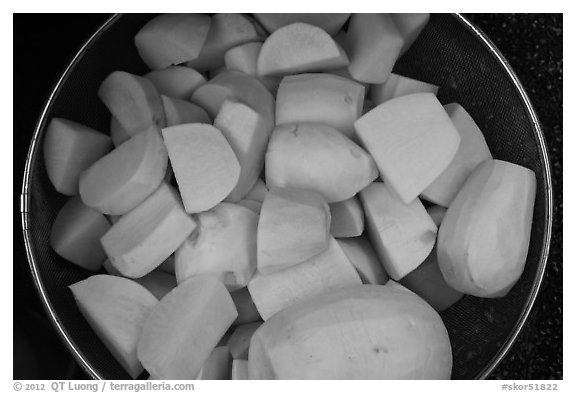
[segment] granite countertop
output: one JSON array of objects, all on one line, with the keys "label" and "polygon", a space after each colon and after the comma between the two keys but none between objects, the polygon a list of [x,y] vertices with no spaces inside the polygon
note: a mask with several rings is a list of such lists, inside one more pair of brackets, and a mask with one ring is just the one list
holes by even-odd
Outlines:
[{"label": "granite countertop", "polygon": [[[490,377],[498,379],[563,379],[562,360],[562,309],[563,305],[562,272],[562,102],[563,58],[562,52],[563,20],[561,14],[469,14],[469,18],[488,35],[508,60],[524,86],[537,112],[545,134],[552,164],[555,214],[549,261],[541,291],[526,325],[510,352]],[[20,228],[19,197],[24,163],[32,131],[43,104],[61,72],[81,45],[108,18],[106,14],[27,15],[15,14],[14,19],[14,138],[14,235],[14,329],[28,324],[31,318],[36,321],[43,312],[29,274]],[[65,350],[52,333],[44,333],[42,345],[51,340],[50,354],[35,352],[29,341],[18,341],[23,337],[14,337],[15,375],[16,379],[20,359],[15,358],[20,354],[27,372],[19,374],[21,378],[61,379],[86,377],[78,368],[74,368]]]}]

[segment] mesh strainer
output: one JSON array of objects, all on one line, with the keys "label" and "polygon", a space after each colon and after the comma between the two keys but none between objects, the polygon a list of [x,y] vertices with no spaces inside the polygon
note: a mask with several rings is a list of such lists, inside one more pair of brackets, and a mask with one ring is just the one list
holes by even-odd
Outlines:
[{"label": "mesh strainer", "polygon": [[[549,249],[552,220],[552,192],[550,168],[544,137],[533,109],[524,90],[508,64],[486,36],[461,16],[434,14],[420,37],[395,66],[395,72],[441,86],[438,97],[442,103],[457,102],[464,106],[482,129],[494,157],[529,167],[536,173],[537,190],[531,241],[525,270],[520,280],[505,298],[497,299],[483,299],[467,296],[441,315],[448,329],[453,349],[453,379],[485,378],[507,353],[527,318],[541,284]],[[42,141],[47,122],[53,117],[65,117],[104,131],[109,130],[109,114],[97,97],[96,91],[101,81],[113,70],[124,70],[141,75],[148,70],[139,58],[133,43],[133,36],[152,15],[116,15],[107,21],[81,49],[59,80],[43,110],[34,133],[25,168],[21,209],[25,243],[32,275],[44,305],[56,329],[79,363],[91,377],[101,379],[129,379],[127,375],[96,336],[78,310],[67,285],[86,278],[89,273],[62,259],[50,249],[49,240],[51,224],[66,199],[54,190],[47,177],[42,157]]]}]

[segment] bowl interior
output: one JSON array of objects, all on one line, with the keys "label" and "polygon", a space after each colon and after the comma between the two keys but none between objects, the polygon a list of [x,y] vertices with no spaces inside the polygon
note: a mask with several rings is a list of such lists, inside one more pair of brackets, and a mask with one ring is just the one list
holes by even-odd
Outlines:
[{"label": "bowl interior", "polygon": [[[528,167],[536,173],[537,191],[530,247],[525,270],[520,280],[505,298],[497,299],[483,299],[467,296],[441,315],[448,329],[453,349],[453,379],[470,379],[484,376],[519,327],[519,320],[530,303],[530,299],[540,281],[545,260],[541,257],[547,250],[546,236],[549,226],[548,194],[550,186],[546,172],[546,156],[529,113],[518,90],[502,65],[478,37],[455,16],[434,14],[417,41],[395,66],[395,72],[441,86],[438,97],[442,103],[458,102],[466,108],[482,130],[494,157]],[[27,236],[31,263],[38,271],[38,281],[54,311],[54,320],[61,326],[71,343],[95,372],[88,371],[92,376],[108,379],[130,379],[100,341],[77,309],[68,285],[88,277],[89,273],[62,259],[51,250],[49,243],[51,224],[66,199],[53,189],[46,174],[41,151],[43,131],[51,117],[65,117],[108,133],[110,116],[96,94],[100,82],[113,70],[122,70],[137,74],[147,73],[147,68],[139,58],[133,43],[133,36],[152,15],[125,15],[115,19],[84,52],[67,74],[53,98],[39,126],[38,142],[30,156],[30,171],[26,179],[28,188]]]}]

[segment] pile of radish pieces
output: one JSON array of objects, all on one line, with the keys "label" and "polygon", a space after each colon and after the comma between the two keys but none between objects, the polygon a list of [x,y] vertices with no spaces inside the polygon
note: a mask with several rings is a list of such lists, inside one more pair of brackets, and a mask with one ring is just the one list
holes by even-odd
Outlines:
[{"label": "pile of radish pieces", "polygon": [[55,190],[70,197],[53,222],[50,245],[59,256],[95,274],[69,286],[80,311],[126,373],[133,378],[172,379],[446,379],[451,377],[452,353],[448,334],[439,314],[464,296],[504,297],[521,275],[525,265],[532,223],[536,183],[532,170],[493,158],[480,129],[459,103],[441,104],[435,95],[440,87],[391,72],[397,59],[410,47],[429,21],[429,14],[169,14],[152,17],[134,37],[134,46],[151,71],[141,76],[118,69],[102,81],[97,94],[111,113],[109,134],[77,123],[83,119],[52,118],[42,141],[46,170]]}]

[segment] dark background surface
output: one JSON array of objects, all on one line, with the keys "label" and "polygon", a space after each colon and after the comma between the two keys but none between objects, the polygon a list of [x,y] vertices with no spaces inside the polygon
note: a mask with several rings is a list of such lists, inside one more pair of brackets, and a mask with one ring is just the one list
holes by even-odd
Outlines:
[{"label": "dark background surface", "polygon": [[[528,322],[508,355],[492,374],[491,378],[508,379],[562,379],[562,341],[562,157],[563,153],[562,136],[562,14],[477,14],[467,16],[488,35],[508,60],[526,89],[541,121],[546,138],[552,163],[555,215],[550,256],[542,288]],[[14,189],[14,258],[14,379],[42,379],[87,378],[78,368],[56,336],[47,320],[30,277],[21,232],[19,209],[19,197],[26,154],[34,126],[51,89],[70,60],[85,41],[109,16],[104,14],[86,14],[46,15],[14,15]]]}]

